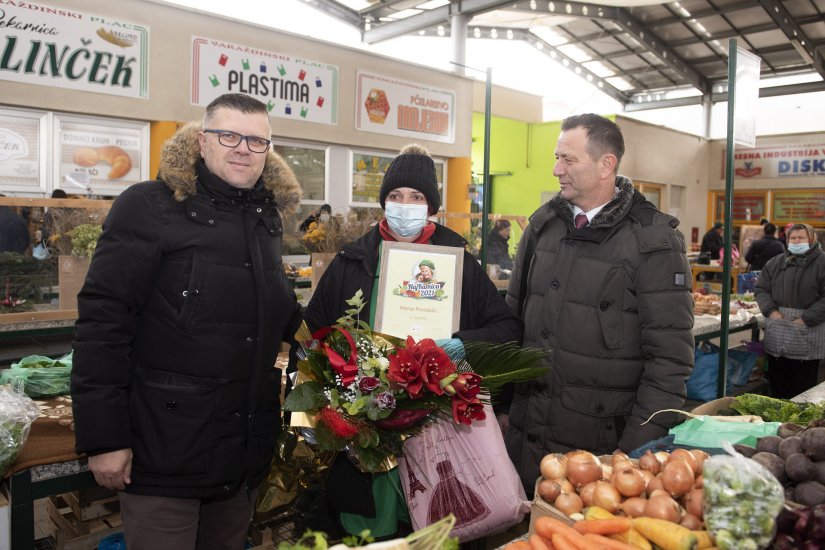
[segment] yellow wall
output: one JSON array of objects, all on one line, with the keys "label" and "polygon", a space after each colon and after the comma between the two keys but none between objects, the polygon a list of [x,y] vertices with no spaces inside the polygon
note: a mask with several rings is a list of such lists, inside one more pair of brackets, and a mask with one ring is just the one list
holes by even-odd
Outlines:
[{"label": "yellow wall", "polygon": [[174,135],[180,123],[167,121],[150,122],[150,178],[155,178],[158,171],[162,146],[166,141]]}]

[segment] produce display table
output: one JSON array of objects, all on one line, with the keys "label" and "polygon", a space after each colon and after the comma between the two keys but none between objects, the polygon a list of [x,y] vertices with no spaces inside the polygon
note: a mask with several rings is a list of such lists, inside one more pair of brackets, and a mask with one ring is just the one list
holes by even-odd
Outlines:
[{"label": "produce display table", "polygon": [[[694,326],[692,330],[695,341],[698,342],[717,338],[721,336],[721,323],[720,316],[708,315],[697,315],[694,319]],[[753,340],[758,342],[760,329],[764,328],[765,322],[764,316],[760,313],[756,313],[749,318],[741,318],[735,315],[730,315],[729,328],[728,333],[731,334],[744,331],[751,330]]]},{"label": "produce display table", "polygon": [[[70,397],[62,396],[43,401],[37,401],[41,409],[41,414],[33,423],[28,437],[16,461],[10,468],[2,482],[7,489],[11,508],[10,534],[11,548],[15,550],[34,550],[34,500],[96,486],[93,476],[89,471],[85,458],[74,453],[74,431]],[[275,366],[285,372],[288,359],[288,354],[279,354]]]}]

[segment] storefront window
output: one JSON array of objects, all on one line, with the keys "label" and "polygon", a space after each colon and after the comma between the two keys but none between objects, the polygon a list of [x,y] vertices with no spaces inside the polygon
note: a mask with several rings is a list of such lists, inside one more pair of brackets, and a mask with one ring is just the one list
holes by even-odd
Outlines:
[{"label": "storefront window", "polygon": [[318,201],[318,204],[322,204],[326,198],[325,176],[326,172],[326,151],[322,148],[318,149],[299,146],[284,145],[273,143],[273,150],[283,157],[294,173],[303,188],[303,201]]},{"label": "storefront window", "polygon": [[[739,224],[754,221],[758,223],[760,219],[766,216],[767,192],[753,191],[745,192],[734,192],[732,208],[732,216],[734,223]],[[715,205],[714,220],[720,221],[724,220],[724,210],[725,192],[715,192]]]},{"label": "storefront window", "polygon": [[825,217],[825,191],[819,190],[796,190],[792,191],[775,191],[773,195],[773,216],[776,223],[805,222],[820,225]]},{"label": "storefront window", "polygon": [[[395,156],[373,153],[352,152],[352,185],[351,204],[364,207],[378,207],[380,189],[384,174]],[[436,175],[439,191],[442,197],[442,210],[445,202],[444,193],[444,160],[434,159]]]}]

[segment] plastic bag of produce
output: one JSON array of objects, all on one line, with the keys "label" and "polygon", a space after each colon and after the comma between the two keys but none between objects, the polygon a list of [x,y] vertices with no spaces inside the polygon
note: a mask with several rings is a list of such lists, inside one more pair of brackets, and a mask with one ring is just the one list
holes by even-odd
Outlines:
[{"label": "plastic bag of produce", "polygon": [[19,383],[12,386],[0,386],[0,479],[4,476],[6,471],[16,459],[28,435],[31,424],[39,414],[39,409],[32,399],[25,395]]},{"label": "plastic bag of produce", "polygon": [[704,514],[705,524],[721,550],[755,550],[767,548],[770,544],[775,532],[777,516],[784,506],[784,488],[770,472],[758,463],[739,454],[726,442],[723,447],[730,455],[716,455],[705,461],[703,469],[704,483]]},{"label": "plastic bag of produce", "polygon": [[519,523],[530,509],[522,484],[505,448],[503,438],[491,406],[485,405],[486,420],[474,423],[472,427],[439,421],[425,427],[421,433],[404,441],[403,456],[399,458],[400,477],[414,529],[421,529],[452,512],[457,518],[452,534],[463,542],[477,539]]},{"label": "plastic bag of produce", "polygon": [[0,384],[4,384],[14,380],[19,380],[23,381],[25,394],[33,398],[47,396],[63,395],[70,393],[70,380],[72,365],[72,355],[71,353],[59,359],[52,359],[48,357],[36,355],[25,357],[20,362],[12,364],[10,369],[4,370],[0,376]]}]

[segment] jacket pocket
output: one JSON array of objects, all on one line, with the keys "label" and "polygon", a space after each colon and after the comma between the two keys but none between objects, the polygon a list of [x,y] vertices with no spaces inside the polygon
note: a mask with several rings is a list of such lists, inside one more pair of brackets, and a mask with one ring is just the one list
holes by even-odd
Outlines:
[{"label": "jacket pocket", "polygon": [[597,313],[606,348],[611,350],[624,348],[622,301],[625,289],[623,273],[620,267],[614,267],[606,275],[602,287],[601,298],[597,306]]},{"label": "jacket pocket", "polygon": [[154,475],[195,476],[203,475],[209,472],[214,444],[214,426],[216,413],[220,400],[220,388],[226,384],[226,380],[195,377],[137,367],[132,382],[129,409],[133,435],[133,448],[136,471]]},{"label": "jacket pocket", "polygon": [[206,277],[206,269],[207,263],[200,254],[193,254],[191,269],[186,287],[180,291],[183,299],[178,318],[178,326],[180,330],[185,331],[189,329],[195,316],[200,297],[204,289],[202,287]]},{"label": "jacket pocket", "polygon": [[562,403],[564,407],[573,411],[590,416],[601,418],[630,415],[636,399],[636,390],[612,389],[598,388],[568,384],[565,384],[562,389]]}]

